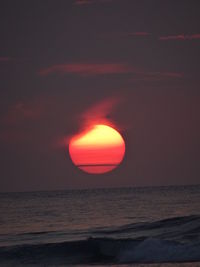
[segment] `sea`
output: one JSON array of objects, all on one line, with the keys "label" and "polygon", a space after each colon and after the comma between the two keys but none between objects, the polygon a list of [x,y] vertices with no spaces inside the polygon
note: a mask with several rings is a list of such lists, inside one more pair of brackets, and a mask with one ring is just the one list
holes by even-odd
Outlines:
[{"label": "sea", "polygon": [[121,266],[175,267],[179,266],[188,267],[200,267],[200,185],[193,186],[179,186],[124,188],[51,191],[38,192],[0,193],[0,266],[117,266]]}]

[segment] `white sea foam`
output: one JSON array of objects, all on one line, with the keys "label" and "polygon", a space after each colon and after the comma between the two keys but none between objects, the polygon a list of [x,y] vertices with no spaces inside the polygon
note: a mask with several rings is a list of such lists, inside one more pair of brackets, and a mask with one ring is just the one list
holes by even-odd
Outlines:
[{"label": "white sea foam", "polygon": [[127,249],[121,251],[118,257],[119,262],[123,263],[134,262],[179,262],[200,261],[200,242],[187,244],[183,244],[172,241],[161,240],[152,238],[149,238],[139,243],[137,246],[130,247]]}]

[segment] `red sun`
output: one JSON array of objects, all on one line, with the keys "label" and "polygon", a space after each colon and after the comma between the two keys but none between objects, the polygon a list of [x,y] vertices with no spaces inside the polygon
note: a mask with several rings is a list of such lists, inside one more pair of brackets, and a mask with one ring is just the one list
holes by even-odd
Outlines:
[{"label": "red sun", "polygon": [[90,173],[105,173],[110,171],[114,169],[122,162],[125,152],[125,143],[122,137],[118,131],[108,125],[100,124],[95,125],[86,132],[82,134],[74,136],[69,143],[69,153],[73,163],[79,168],[84,171]]}]

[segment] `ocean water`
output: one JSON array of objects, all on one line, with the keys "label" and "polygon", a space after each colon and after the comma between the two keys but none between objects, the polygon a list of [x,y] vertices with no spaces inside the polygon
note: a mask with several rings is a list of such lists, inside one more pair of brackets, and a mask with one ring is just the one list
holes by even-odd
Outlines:
[{"label": "ocean water", "polygon": [[44,192],[4,193],[0,193],[0,266],[30,266],[34,265],[49,266],[92,265],[103,266],[112,264],[116,266],[146,266],[147,262],[149,266],[200,266],[200,186],[171,186],[165,187],[122,188],[110,189],[75,190]]}]

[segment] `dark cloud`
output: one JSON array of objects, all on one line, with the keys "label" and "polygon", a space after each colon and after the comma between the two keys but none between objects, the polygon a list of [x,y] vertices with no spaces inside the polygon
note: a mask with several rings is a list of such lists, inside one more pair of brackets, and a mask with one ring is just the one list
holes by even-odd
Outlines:
[{"label": "dark cloud", "polygon": [[0,57],[0,62],[7,62],[11,60],[11,58],[9,57]]},{"label": "dark cloud", "polygon": [[77,0],[77,2],[76,0],[74,4],[77,5],[84,5],[87,4],[85,5],[90,4],[94,1],[88,0]]},{"label": "dark cloud", "polygon": [[98,4],[101,3],[110,2],[114,0],[77,0],[73,3],[76,5],[88,5],[98,3]]},{"label": "dark cloud", "polygon": [[125,35],[130,36],[146,37],[151,35],[151,34],[147,32],[130,32]]},{"label": "dark cloud", "polygon": [[3,122],[9,124],[15,124],[23,120],[30,120],[34,119],[38,117],[40,112],[39,107],[36,107],[38,106],[32,104],[30,105],[26,103],[20,102],[19,102],[14,105],[15,106],[10,107],[7,113],[3,118]]},{"label": "dark cloud", "polygon": [[128,37],[139,38],[143,39],[151,36],[151,33],[143,31],[137,31],[135,32],[116,32],[108,33],[100,34],[99,36],[103,38],[103,37],[106,38],[123,38]]}]

